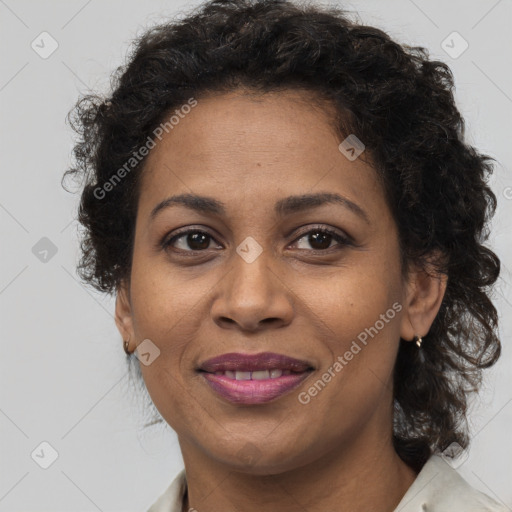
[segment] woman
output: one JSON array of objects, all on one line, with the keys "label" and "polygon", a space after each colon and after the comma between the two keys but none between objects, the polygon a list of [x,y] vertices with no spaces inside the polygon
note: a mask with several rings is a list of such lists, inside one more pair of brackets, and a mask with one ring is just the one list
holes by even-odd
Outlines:
[{"label": "woman", "polygon": [[119,69],[110,98],[89,95],[78,102],[73,123],[81,137],[75,149],[76,165],[66,173],[84,178],[79,220],[85,228],[80,277],[99,290],[116,294],[116,322],[130,360],[136,353],[141,377],[160,415],[177,433],[185,467],[149,511],[154,512],[241,510],[317,511],[324,510],[419,511],[500,511],[506,508],[469,485],[450,467],[451,457],[469,446],[465,417],[469,393],[478,387],[482,369],[493,365],[500,356],[496,309],[487,294],[499,275],[500,259],[483,244],[497,201],[486,180],[493,169],[489,159],[464,142],[464,124],[454,102],[452,73],[444,63],[429,60],[426,50],[399,45],[378,29],[350,22],[341,11],[283,1],[211,0],[183,19],[153,28],[140,37],[127,65]]}]

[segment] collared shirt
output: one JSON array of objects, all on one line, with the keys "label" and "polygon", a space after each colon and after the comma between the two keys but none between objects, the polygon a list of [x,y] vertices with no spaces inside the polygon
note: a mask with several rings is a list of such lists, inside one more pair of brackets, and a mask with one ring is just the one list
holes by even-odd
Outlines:
[{"label": "collared shirt", "polygon": [[[439,455],[432,455],[426,463],[393,512],[511,512],[511,509],[474,488],[467,482]],[[175,478],[168,488],[146,512],[182,512],[183,497],[187,487],[185,469],[183,469]]]}]

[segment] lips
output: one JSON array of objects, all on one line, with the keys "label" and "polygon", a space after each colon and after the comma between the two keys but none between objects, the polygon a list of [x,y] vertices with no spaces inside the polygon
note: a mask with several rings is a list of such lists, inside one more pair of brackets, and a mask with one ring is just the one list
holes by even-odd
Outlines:
[{"label": "lips", "polygon": [[[209,373],[222,372],[263,372],[268,371],[272,376],[272,370],[280,370],[284,374],[295,372],[299,373],[314,369],[313,365],[307,361],[294,358],[280,354],[269,352],[264,352],[257,354],[227,353],[207,360],[200,364],[198,370]],[[274,371],[274,376],[279,374]],[[265,375],[259,373],[255,375]]]},{"label": "lips", "polygon": [[250,405],[263,404],[277,399],[289,393],[300,385],[314,370],[313,365],[307,361],[271,352],[264,352],[257,354],[228,353],[204,361],[197,369],[198,373],[203,377],[207,385],[218,395],[234,404],[241,405]]}]

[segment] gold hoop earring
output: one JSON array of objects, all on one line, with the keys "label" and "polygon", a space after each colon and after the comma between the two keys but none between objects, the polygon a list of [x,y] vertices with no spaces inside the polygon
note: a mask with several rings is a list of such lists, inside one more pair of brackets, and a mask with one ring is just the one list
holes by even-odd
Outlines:
[{"label": "gold hoop earring", "polygon": [[124,340],[123,346],[124,350],[127,355],[131,355],[131,352],[129,350],[129,337],[128,340]]},{"label": "gold hoop earring", "polygon": [[423,338],[415,334],[413,341],[415,341],[415,342],[419,349],[420,348],[421,348],[422,339]]}]

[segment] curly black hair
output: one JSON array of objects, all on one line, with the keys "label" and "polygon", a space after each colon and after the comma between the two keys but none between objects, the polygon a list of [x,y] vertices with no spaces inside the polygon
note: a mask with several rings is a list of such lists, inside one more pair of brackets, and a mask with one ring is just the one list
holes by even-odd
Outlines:
[{"label": "curly black hair", "polygon": [[[446,63],[430,60],[427,49],[396,43],[383,30],[351,20],[348,13],[338,7],[324,7],[284,0],[210,0],[182,17],[151,27],[136,39],[127,63],[114,71],[110,97],[94,94],[81,96],[68,118],[79,137],[74,148],[74,162],[64,175],[82,179],[78,221],[85,229],[81,243],[80,278],[98,290],[113,294],[124,279],[129,280],[140,178],[146,158],[141,158],[118,184],[112,185],[112,177],[130,160],[169,113],[194,98],[241,88],[261,93],[294,89],[307,92],[312,101],[327,100],[336,113],[336,128],[342,138],[354,133],[365,145],[398,228],[403,276],[413,263],[428,272],[449,277],[444,299],[421,350],[401,339],[394,374],[394,448],[402,459],[418,471],[432,453],[443,451],[454,442],[465,448],[469,445],[467,418],[468,396],[481,385],[482,370],[496,363],[502,350],[497,333],[498,314],[489,294],[500,273],[500,259],[484,244],[489,234],[488,224],[496,209],[496,197],[488,185],[493,159],[476,151],[464,141],[464,121],[455,104],[453,75]],[[97,193],[110,183],[109,194]]]}]

